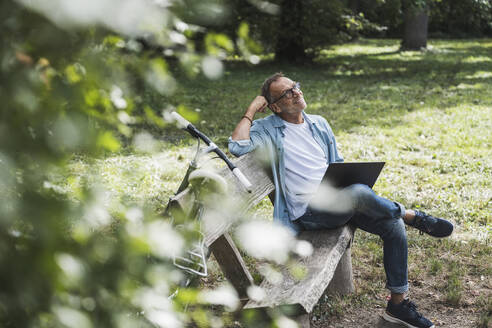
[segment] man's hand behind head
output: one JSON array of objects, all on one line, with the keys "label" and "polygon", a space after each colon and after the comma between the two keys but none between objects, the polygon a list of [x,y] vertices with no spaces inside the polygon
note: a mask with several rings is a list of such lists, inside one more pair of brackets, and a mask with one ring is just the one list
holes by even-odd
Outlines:
[{"label": "man's hand behind head", "polygon": [[257,96],[251,103],[248,108],[246,112],[246,115],[252,115],[249,117],[254,117],[254,115],[258,112],[264,113],[268,105],[268,103],[265,97],[261,96]]}]

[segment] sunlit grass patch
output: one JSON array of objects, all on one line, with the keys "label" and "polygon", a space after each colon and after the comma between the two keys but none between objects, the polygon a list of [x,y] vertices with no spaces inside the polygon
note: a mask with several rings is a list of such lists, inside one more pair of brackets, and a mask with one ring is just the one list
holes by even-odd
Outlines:
[{"label": "sunlit grass patch", "polygon": [[95,161],[89,164],[82,159],[74,159],[69,167],[71,176],[69,180],[71,189],[76,190],[86,183],[92,186],[99,185],[111,198],[120,199],[127,204],[135,204],[140,206],[151,205],[157,209],[162,209],[171,195],[176,191],[189,163],[193,155],[193,149],[189,147],[171,147],[153,154],[137,153],[123,154],[109,157]]},{"label": "sunlit grass patch", "polygon": [[399,48],[399,44],[393,40],[363,40],[360,42],[349,44],[334,46],[332,48],[321,51],[321,56],[336,57],[334,56],[347,55],[351,56],[360,55],[370,55],[383,53],[396,52]]},{"label": "sunlit grass patch", "polygon": [[492,117],[490,108],[477,106],[448,108],[444,111],[423,106],[420,110],[412,111],[405,115],[397,127],[372,125],[358,127],[359,133],[342,134],[339,138],[339,143],[346,160],[386,160],[387,164],[375,188],[389,198],[395,198],[408,205],[426,208],[453,219],[458,223],[473,222],[486,226],[490,222],[492,179],[483,178],[491,175],[492,168],[490,143],[492,139],[490,122],[482,117]]},{"label": "sunlit grass patch", "polygon": [[482,56],[469,56],[462,61],[465,63],[478,63],[487,62],[491,62],[492,60],[490,57]]}]

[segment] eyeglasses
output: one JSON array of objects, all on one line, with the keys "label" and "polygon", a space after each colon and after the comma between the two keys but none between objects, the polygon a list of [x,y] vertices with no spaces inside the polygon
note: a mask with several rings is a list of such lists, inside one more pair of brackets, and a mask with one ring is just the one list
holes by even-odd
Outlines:
[{"label": "eyeglasses", "polygon": [[273,104],[277,102],[284,97],[286,97],[289,99],[293,97],[294,95],[294,91],[301,91],[300,87],[301,87],[299,82],[296,82],[293,87],[283,92],[281,96],[274,101],[273,101],[269,104]]}]

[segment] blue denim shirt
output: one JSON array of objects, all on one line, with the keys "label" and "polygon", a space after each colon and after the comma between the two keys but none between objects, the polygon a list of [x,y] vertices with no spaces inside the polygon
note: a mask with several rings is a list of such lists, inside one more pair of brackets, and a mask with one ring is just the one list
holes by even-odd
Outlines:
[{"label": "blue denim shirt", "polygon": [[[299,227],[290,220],[287,207],[285,191],[285,170],[283,141],[285,124],[279,116],[273,114],[265,118],[259,119],[254,121],[250,130],[250,139],[242,140],[233,140],[229,137],[229,151],[234,155],[239,157],[256,149],[263,149],[265,152],[271,165],[271,169],[274,183],[276,189],[274,203],[274,220],[288,227],[296,234],[299,232]],[[322,117],[318,115],[310,115],[303,112],[304,120],[308,123],[314,138],[319,144],[323,150],[328,164],[334,162],[342,162],[343,160],[337,150],[335,138],[331,128],[326,120]]]}]

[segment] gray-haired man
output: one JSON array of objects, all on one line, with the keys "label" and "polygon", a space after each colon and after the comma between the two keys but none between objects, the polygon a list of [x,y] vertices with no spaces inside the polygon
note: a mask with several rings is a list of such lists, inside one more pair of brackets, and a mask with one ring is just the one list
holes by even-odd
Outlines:
[{"label": "gray-haired man", "polygon": [[[341,212],[327,209],[320,210],[310,206],[310,201],[315,197],[322,178],[329,164],[343,160],[337,149],[334,135],[327,121],[319,115],[307,115],[304,111],[307,105],[299,84],[277,72],[265,81],[262,88],[262,94],[254,99],[237,125],[229,141],[229,149],[234,155],[239,156],[259,148],[264,148],[269,156],[276,190],[274,205],[274,219],[285,225],[297,233],[304,230],[330,229],[349,223],[363,230],[380,236],[384,243],[384,264],[387,281],[386,287],[391,291],[391,297],[383,317],[389,321],[403,324],[408,327],[427,328],[435,326],[418,312],[414,303],[404,297],[408,290],[407,255],[408,249],[406,235],[405,224],[412,226],[434,237],[447,237],[453,232],[453,225],[448,221],[428,215],[422,212],[407,209],[401,204],[378,196],[367,186],[359,184],[348,186],[343,191],[351,200],[352,207]],[[253,120],[256,113],[265,111],[268,106],[274,114],[260,120]]]}]

